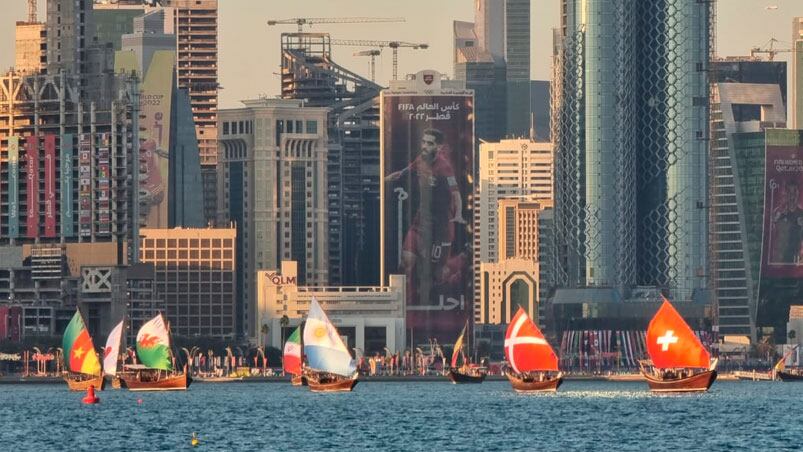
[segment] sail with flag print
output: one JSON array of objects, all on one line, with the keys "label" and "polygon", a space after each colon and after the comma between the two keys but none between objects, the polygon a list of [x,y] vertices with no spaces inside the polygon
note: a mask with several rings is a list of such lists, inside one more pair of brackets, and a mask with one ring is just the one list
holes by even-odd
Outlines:
[{"label": "sail with flag print", "polygon": [[98,355],[80,310],[77,310],[64,332],[62,345],[65,369],[68,371],[64,377],[71,391],[86,391],[90,385],[101,391],[105,384]]},{"label": "sail with flag print", "polygon": [[291,381],[294,386],[303,385],[304,381],[302,374],[302,355],[301,332],[301,325],[294,330],[285,343],[283,351],[283,359],[282,363],[284,372],[292,376]]},{"label": "sail with flag print", "polygon": [[351,391],[357,382],[358,374],[356,370],[356,364],[339,334],[316,299],[312,297],[308,315],[303,330],[304,354],[307,360],[307,365],[304,371],[304,375],[307,379],[310,389],[315,392],[328,392]]},{"label": "sail with flag print", "polygon": [[558,366],[558,358],[540,330],[535,324],[524,309],[520,307],[508,326],[504,343],[505,355],[510,368],[506,370],[506,375],[514,389],[518,392],[549,391],[556,391],[562,382],[563,378]]},{"label": "sail with flag print", "polygon": [[[487,369],[471,364],[467,358],[468,353],[464,352],[469,348],[465,340],[468,329],[468,320],[466,323],[454,345],[450,366],[446,374],[447,378],[454,384],[473,383],[479,384],[483,382],[487,374]],[[463,362],[460,367],[457,366],[459,359],[462,355]]]},{"label": "sail with flag print", "polygon": [[708,390],[716,378],[716,360],[711,360],[710,355],[701,342],[682,317],[667,299],[662,297],[662,304],[649,324],[646,334],[646,346],[650,361],[640,363],[641,371],[646,379],[651,390],[658,392],[699,392]]},{"label": "sail with flag print", "polygon": [[112,330],[109,334],[104,350],[103,365],[104,374],[112,377],[116,377],[118,364],[119,352],[121,344],[124,321],[120,321]]},{"label": "sail with flag print", "polygon": [[136,339],[136,354],[141,364],[127,365],[126,370],[120,377],[125,387],[132,391],[149,391],[186,390],[192,381],[188,373],[188,367],[186,363],[182,370],[174,369],[174,361],[169,324],[165,320],[163,315],[160,313],[140,327]]}]

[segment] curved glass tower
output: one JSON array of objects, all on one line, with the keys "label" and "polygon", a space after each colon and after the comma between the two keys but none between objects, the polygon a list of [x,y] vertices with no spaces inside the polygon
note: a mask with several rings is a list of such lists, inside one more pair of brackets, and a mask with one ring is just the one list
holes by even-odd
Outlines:
[{"label": "curved glass tower", "polygon": [[557,213],[564,246],[559,272],[566,286],[614,287],[624,291],[635,285],[657,286],[669,290],[675,300],[690,300],[697,290],[706,288],[707,236],[707,177],[709,20],[711,4],[697,0],[563,0],[562,27],[556,37],[556,98],[554,102]]}]

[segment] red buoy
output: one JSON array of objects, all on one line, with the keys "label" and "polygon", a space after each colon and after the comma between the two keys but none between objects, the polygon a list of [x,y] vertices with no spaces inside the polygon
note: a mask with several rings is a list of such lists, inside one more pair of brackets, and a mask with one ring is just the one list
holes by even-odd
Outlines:
[{"label": "red buoy", "polygon": [[85,404],[96,404],[100,402],[100,400],[95,394],[94,389],[94,385],[90,385],[87,390],[86,396],[81,400]]}]

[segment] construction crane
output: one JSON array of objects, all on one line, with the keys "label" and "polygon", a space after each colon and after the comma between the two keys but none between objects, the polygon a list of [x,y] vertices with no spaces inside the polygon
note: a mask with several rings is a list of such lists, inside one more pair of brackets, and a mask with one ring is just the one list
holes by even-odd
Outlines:
[{"label": "construction crane", "polygon": [[381,54],[381,50],[375,49],[371,49],[373,50],[359,51],[354,53],[353,56],[370,56],[370,63],[371,81],[375,83],[375,58]]},{"label": "construction crane", "polygon": [[311,26],[315,24],[331,24],[354,23],[378,23],[401,22],[406,22],[405,18],[401,17],[380,18],[370,17],[343,17],[339,18],[293,18],[277,20],[268,20],[267,23],[270,26],[277,25],[296,24],[298,27],[298,33],[303,33],[303,25]]},{"label": "construction crane", "polygon": [[750,52],[750,56],[757,59],[759,54],[764,53],[768,55],[768,61],[774,61],[774,57],[779,53],[787,53],[792,52],[792,48],[784,49],[779,49],[775,48],[775,44],[780,42],[780,41],[772,37],[764,47],[757,47],[751,48]]},{"label": "construction crane", "polygon": [[37,21],[37,0],[28,0],[28,23],[36,23]]},{"label": "construction crane", "polygon": [[362,47],[372,47],[381,49],[387,47],[391,48],[393,53],[393,80],[398,80],[398,49],[402,47],[416,49],[426,49],[430,46],[425,43],[413,43],[398,41],[381,41],[359,40],[347,40],[331,39],[331,45],[353,46]]}]

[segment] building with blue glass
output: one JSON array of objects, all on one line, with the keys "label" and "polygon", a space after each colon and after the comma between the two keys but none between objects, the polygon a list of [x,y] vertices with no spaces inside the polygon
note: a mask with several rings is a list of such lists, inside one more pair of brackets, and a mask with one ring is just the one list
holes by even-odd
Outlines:
[{"label": "building with blue glass", "polygon": [[708,242],[707,165],[709,98],[708,79],[711,3],[694,0],[656,0],[647,2],[632,0],[562,0],[561,27],[555,34],[555,91],[552,120],[556,159],[556,225],[558,249],[558,282],[565,287],[606,287],[616,289],[625,299],[634,286],[658,287],[677,302],[706,299]]}]

